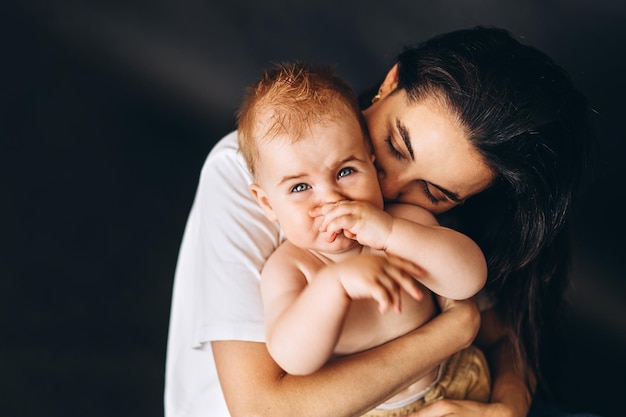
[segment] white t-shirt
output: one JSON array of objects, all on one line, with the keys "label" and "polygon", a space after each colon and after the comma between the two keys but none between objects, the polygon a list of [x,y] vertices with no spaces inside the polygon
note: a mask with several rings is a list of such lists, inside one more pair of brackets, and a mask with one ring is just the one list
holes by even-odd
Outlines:
[{"label": "white t-shirt", "polygon": [[194,416],[229,417],[217,376],[210,343],[215,340],[237,340],[265,342],[265,331],[262,304],[259,288],[260,271],[265,261],[283,239],[277,224],[267,220],[248,189],[252,178],[238,149],[236,132],[231,132],[215,145],[205,161],[193,205],[188,219],[179,254],[174,282],[167,349],[165,391],[165,417],[190,417]]}]

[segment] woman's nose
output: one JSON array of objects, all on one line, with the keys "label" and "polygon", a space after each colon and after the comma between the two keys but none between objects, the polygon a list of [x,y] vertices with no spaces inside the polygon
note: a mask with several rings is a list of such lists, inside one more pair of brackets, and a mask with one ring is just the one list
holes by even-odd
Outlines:
[{"label": "woman's nose", "polygon": [[398,197],[400,190],[398,186],[398,172],[390,172],[386,170],[381,167],[377,166],[377,176],[381,191],[385,200],[394,200]]},{"label": "woman's nose", "polygon": [[382,193],[385,200],[394,200],[398,198],[401,189],[397,181],[390,181],[389,178],[384,175],[379,175],[379,182]]}]

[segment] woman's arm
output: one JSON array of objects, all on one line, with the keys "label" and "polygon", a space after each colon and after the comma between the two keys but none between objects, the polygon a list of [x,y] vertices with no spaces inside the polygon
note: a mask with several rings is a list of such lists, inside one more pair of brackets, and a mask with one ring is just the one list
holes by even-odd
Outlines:
[{"label": "woman's arm", "polygon": [[327,364],[322,369],[308,376],[293,376],[284,373],[269,356],[264,343],[233,341],[211,342],[221,385],[232,417],[269,416],[276,417],[287,416],[346,417],[360,415],[409,385],[455,352],[469,345],[475,337],[479,322],[479,316],[473,301],[448,302],[441,314],[423,326],[404,336],[376,348],[340,359]]},{"label": "woman's arm", "polygon": [[[491,402],[503,404],[511,412],[510,416],[521,417],[527,415],[532,401],[532,392],[535,388],[535,380],[534,376],[528,367],[520,367],[523,369],[516,369],[515,365],[516,361],[513,347],[503,324],[493,309],[488,309],[481,313],[481,324],[476,343],[483,349],[489,362],[493,383]],[[530,380],[530,387],[525,383]]]}]

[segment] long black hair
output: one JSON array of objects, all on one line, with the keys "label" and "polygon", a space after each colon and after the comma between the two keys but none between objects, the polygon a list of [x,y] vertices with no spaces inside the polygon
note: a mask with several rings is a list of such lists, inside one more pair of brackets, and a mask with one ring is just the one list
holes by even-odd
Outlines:
[{"label": "long black hair", "polygon": [[460,230],[474,239],[482,248],[488,261],[489,276],[486,288],[496,302],[495,307],[511,332],[510,336],[516,349],[519,364],[529,364],[540,383],[546,383],[542,377],[542,354],[545,350],[545,338],[553,333],[551,326],[567,284],[569,245],[568,224],[573,201],[587,163],[587,150],[591,133],[587,100],[574,86],[568,74],[543,52],[521,43],[504,29],[479,27],[447,33],[433,38],[415,47],[408,47],[397,57],[398,71],[398,89],[405,90],[410,101],[416,101],[435,93],[460,120],[471,142],[497,176],[491,187],[448,213]]}]

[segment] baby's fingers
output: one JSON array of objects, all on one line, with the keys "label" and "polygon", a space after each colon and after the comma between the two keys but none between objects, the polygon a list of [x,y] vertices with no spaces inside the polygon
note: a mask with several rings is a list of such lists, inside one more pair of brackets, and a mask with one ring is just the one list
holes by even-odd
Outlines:
[{"label": "baby's fingers", "polygon": [[378,304],[379,310],[381,314],[385,313],[391,308],[397,312],[401,312],[399,289],[392,280],[387,277],[383,277],[378,280],[377,285],[371,292],[371,296]]},{"label": "baby's fingers", "polygon": [[416,277],[424,276],[424,271],[412,263],[399,258],[390,259],[390,261],[394,266],[394,272],[392,276],[398,286],[406,291],[410,296],[419,301],[423,298],[423,293],[415,278]]},{"label": "baby's fingers", "polygon": [[336,203],[331,203],[325,204],[317,209],[312,210],[308,213],[314,217],[322,215],[323,217],[320,227],[320,231],[325,231],[328,229],[342,229],[346,228],[346,222],[350,217],[354,209],[354,205],[351,202],[343,200]]},{"label": "baby's fingers", "polygon": [[370,296],[378,305],[378,309],[381,314],[383,314],[387,312],[392,304],[392,302],[387,291],[380,287],[376,287],[371,290]]},{"label": "baby's fingers", "polygon": [[342,224],[341,217],[336,215],[324,215],[324,216],[320,224],[319,230],[322,232],[335,231],[342,230],[343,228]]}]

